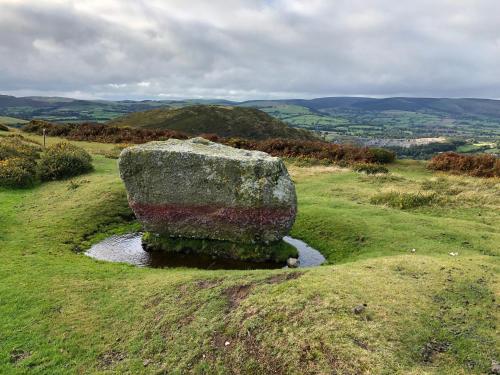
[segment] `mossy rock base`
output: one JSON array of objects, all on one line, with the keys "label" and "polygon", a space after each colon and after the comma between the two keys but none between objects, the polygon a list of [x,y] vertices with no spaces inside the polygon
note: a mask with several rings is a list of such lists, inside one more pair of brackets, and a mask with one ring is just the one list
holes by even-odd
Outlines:
[{"label": "mossy rock base", "polygon": [[293,246],[281,240],[270,244],[258,243],[253,244],[241,243],[236,243],[228,241],[220,241],[208,239],[199,239],[177,238],[159,235],[151,232],[143,233],[142,242],[144,250],[149,251],[159,251],[188,254],[198,254],[215,258],[260,262],[273,261],[279,263],[285,263],[289,257],[298,257],[298,250]]}]

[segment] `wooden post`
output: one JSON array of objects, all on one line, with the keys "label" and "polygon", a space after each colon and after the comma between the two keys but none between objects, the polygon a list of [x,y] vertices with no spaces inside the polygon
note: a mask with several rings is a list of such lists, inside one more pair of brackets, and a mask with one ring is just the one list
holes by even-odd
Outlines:
[{"label": "wooden post", "polygon": [[45,149],[46,145],[46,130],[47,129],[43,128],[43,146]]}]

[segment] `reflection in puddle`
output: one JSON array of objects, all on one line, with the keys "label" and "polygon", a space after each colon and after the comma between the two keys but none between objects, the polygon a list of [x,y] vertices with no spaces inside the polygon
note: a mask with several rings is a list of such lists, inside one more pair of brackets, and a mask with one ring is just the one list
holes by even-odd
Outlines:
[{"label": "reflection in puddle", "polygon": [[[238,269],[242,270],[255,269],[269,269],[284,268],[283,264],[271,262],[256,262],[242,261],[227,259],[216,259],[209,256],[189,254],[162,252],[147,252],[143,250],[141,238],[142,233],[131,233],[122,235],[114,235],[92,246],[85,254],[95,259],[116,262],[121,262],[143,267],[161,268],[174,267],[186,267],[204,269]],[[286,236],[283,240],[298,249],[299,257],[300,267],[308,267],[317,266],[323,263],[325,259],[319,252],[302,241]]]}]

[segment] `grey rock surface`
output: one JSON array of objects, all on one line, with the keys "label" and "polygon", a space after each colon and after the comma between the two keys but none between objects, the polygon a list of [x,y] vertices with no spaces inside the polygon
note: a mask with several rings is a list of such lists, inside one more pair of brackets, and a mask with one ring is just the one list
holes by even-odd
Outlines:
[{"label": "grey rock surface", "polygon": [[208,141],[202,138],[195,138],[186,141],[173,139],[162,142],[153,142],[124,149],[120,156],[119,162],[120,174],[126,186],[130,206],[147,231],[175,237],[200,238],[246,242],[247,243],[277,241],[287,234],[293,225],[297,208],[295,188],[282,161],[263,152],[238,149]]}]

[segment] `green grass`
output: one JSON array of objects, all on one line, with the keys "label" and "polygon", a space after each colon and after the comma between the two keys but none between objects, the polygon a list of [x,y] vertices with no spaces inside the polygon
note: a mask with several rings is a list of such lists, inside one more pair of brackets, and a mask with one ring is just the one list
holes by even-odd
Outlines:
[{"label": "green grass", "polygon": [[27,123],[28,121],[21,119],[12,117],[4,116],[0,116],[0,124],[7,125],[18,125]]},{"label": "green grass", "polygon": [[405,209],[410,209],[428,206],[438,203],[438,199],[434,193],[423,193],[419,192],[415,193],[410,193],[394,191],[382,193],[376,195],[371,198],[370,203],[384,205],[394,208]]},{"label": "green grass", "polygon": [[[470,118],[465,115],[451,115],[445,112],[433,111],[428,113],[424,110],[407,111],[395,110],[357,110],[353,108],[319,108],[314,111],[304,106],[298,105],[291,105],[275,102],[253,102],[256,107],[282,120],[295,127],[318,130],[328,132],[330,137],[334,139],[349,139],[353,137],[386,138],[412,138],[446,136],[457,137],[462,139],[475,138],[486,140],[498,139],[500,132],[497,119],[492,118]],[[471,152],[476,151],[472,147]]]},{"label": "green grass", "polygon": [[[96,261],[76,252],[109,235],[139,228],[131,217],[115,160],[95,154],[114,146],[77,142],[94,154],[95,171],[73,180],[46,183],[29,190],[0,190],[0,369],[1,374],[148,373],[263,374],[268,373],[315,374],[320,373],[453,374],[488,373],[492,360],[500,358],[498,337],[495,327],[498,323],[498,274],[499,212],[498,181],[430,174],[422,163],[410,161],[393,165],[389,175],[365,176],[346,169],[325,166],[289,168],[296,183],[300,210],[292,234],[322,251],[330,264],[308,270],[210,271],[187,269],[149,269]],[[406,210],[370,204],[371,197],[387,190],[434,192],[444,199],[441,204]],[[361,314],[352,313],[354,307],[363,303],[367,305]]]}]

